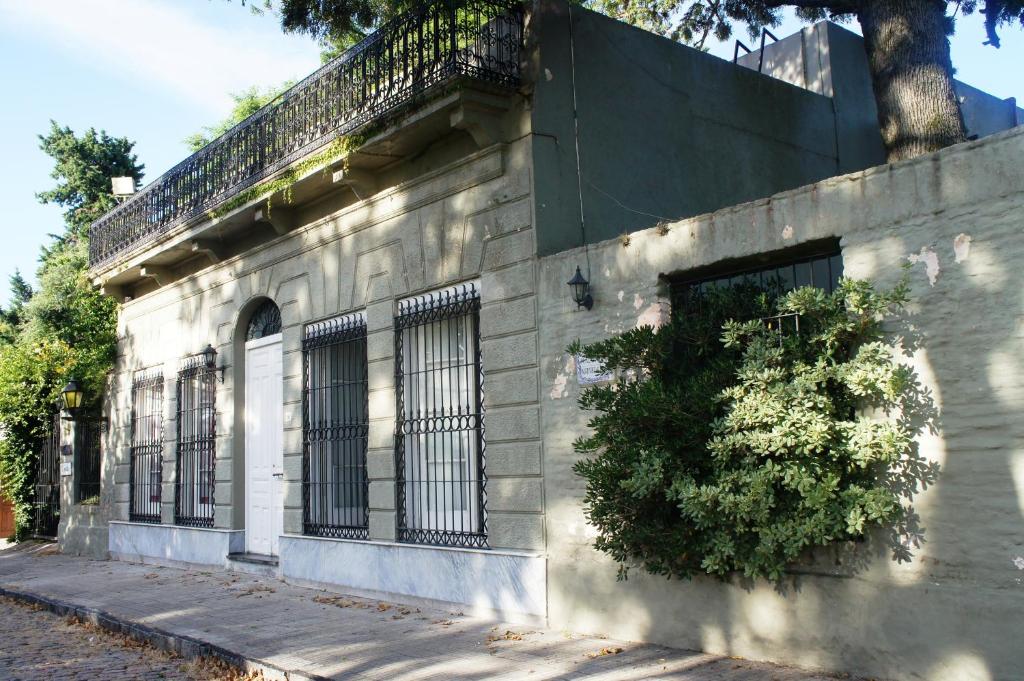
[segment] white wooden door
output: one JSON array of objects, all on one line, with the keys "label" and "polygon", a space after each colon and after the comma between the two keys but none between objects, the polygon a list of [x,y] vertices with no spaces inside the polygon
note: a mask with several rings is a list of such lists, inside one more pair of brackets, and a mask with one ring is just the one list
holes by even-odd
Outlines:
[{"label": "white wooden door", "polygon": [[246,343],[245,417],[246,507],[246,548],[248,552],[266,555],[278,555],[278,541],[283,529],[283,457],[282,350],[280,333]]}]

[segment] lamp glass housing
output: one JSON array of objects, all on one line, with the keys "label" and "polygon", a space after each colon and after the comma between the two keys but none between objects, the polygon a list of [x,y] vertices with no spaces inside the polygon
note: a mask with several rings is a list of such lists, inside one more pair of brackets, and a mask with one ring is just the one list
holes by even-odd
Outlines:
[{"label": "lamp glass housing", "polygon": [[217,351],[212,346],[212,344],[208,344],[201,353],[206,367],[211,368],[215,368]]},{"label": "lamp glass housing", "polygon": [[61,394],[65,410],[70,413],[74,413],[81,408],[84,398],[84,392],[80,387],[76,380],[72,378],[63,390]]},{"label": "lamp glass housing", "polygon": [[574,302],[580,307],[591,309],[593,305],[593,299],[589,292],[589,281],[582,275],[580,267],[577,266],[575,274],[567,283],[571,289]]}]

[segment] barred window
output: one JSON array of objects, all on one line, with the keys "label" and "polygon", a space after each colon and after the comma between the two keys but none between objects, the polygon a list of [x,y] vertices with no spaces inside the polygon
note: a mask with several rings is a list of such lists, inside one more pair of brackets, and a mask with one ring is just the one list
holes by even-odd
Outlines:
[{"label": "barred window", "polygon": [[79,419],[79,425],[81,429],[80,452],[78,467],[76,499],[77,503],[98,501],[100,493],[101,463],[101,435],[105,423],[102,419],[92,418]]},{"label": "barred window", "polygon": [[304,381],[303,533],[307,535],[362,539],[368,537],[368,481],[366,467],[368,424],[367,353],[365,317],[361,312],[315,323],[306,327],[303,343]]},{"label": "barred window", "polygon": [[138,522],[160,523],[161,517],[162,451],[163,445],[163,389],[164,385],[162,371],[136,372],[133,382],[132,397],[130,466],[130,498],[129,519]]},{"label": "barred window", "polygon": [[485,475],[484,464],[484,423],[479,336],[479,286],[475,282],[400,301],[396,325],[396,361],[397,405],[396,458],[398,482],[398,537],[400,541],[458,546],[486,547]]},{"label": "barred window", "polygon": [[724,267],[717,265],[695,271],[685,278],[671,282],[672,312],[684,314],[699,309],[704,294],[711,289],[749,284],[783,293],[805,286],[815,286],[830,293],[836,288],[844,270],[838,240],[831,239],[822,242],[812,243],[799,248],[764,255],[755,260],[742,261],[732,266]]},{"label": "barred window", "polygon": [[215,403],[217,370],[214,363],[201,353],[185,360],[178,374],[177,387],[175,510],[175,524],[196,527],[212,527],[214,518],[215,454],[216,422]]}]

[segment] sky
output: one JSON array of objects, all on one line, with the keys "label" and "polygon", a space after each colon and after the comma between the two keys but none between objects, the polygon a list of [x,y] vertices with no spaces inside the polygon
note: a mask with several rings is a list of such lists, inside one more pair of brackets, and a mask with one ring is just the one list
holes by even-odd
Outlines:
[{"label": "sky", "polygon": [[[51,160],[39,150],[37,135],[47,133],[51,119],[80,133],[91,126],[135,141],[138,160],[145,165],[147,183],[189,155],[183,138],[227,116],[233,103],[229,95],[255,85],[263,87],[302,77],[319,66],[319,47],[308,37],[282,34],[274,15],[254,15],[237,0],[0,0],[0,124],[4,162],[0,166],[0,306],[8,302],[7,280],[17,269],[33,280],[40,247],[62,228],[62,208],[38,204],[35,194],[53,187]],[[979,17],[961,19],[952,42],[953,60],[959,79],[998,96],[1024,98],[1024,29],[1003,28],[1003,47],[998,50],[981,45],[985,38]],[[789,15],[774,33],[782,38],[800,29],[801,23]],[[732,58],[732,40],[711,48],[717,56]],[[855,22],[846,27],[860,32]],[[737,36],[752,45],[743,33]]]}]

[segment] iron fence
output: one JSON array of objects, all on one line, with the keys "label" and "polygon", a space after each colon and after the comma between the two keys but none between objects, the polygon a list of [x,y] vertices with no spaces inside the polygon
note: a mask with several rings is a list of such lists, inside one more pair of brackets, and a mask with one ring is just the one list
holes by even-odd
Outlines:
[{"label": "iron fence", "polygon": [[161,523],[163,427],[163,392],[164,384],[162,372],[138,372],[133,380],[132,393],[130,467],[130,496],[129,519],[136,522]]},{"label": "iron fence", "polygon": [[304,387],[303,532],[308,535],[362,539],[368,537],[368,480],[366,466],[368,422],[367,348],[365,316],[357,313],[308,325],[303,342]]},{"label": "iron fence", "polygon": [[60,417],[58,412],[51,417],[38,455],[34,493],[33,535],[42,538],[56,538],[60,516]]},{"label": "iron fence", "polygon": [[108,263],[126,251],[151,240],[273,174],[345,134],[383,116],[438,85],[464,77],[513,88],[519,82],[524,13],[519,3],[508,0],[436,0],[419,4],[388,23],[178,165],[94,223],[90,231],[90,265],[94,267]]},{"label": "iron fence", "polygon": [[213,527],[214,514],[216,413],[215,406],[217,372],[215,361],[211,364],[205,355],[199,354],[184,361],[177,380],[175,507],[174,524],[195,527]]},{"label": "iron fence", "polygon": [[101,488],[102,433],[106,422],[97,418],[85,418],[78,421],[81,430],[80,441],[80,452],[76,482],[76,502],[90,501],[99,499]]},{"label": "iron fence", "polygon": [[395,338],[397,404],[396,457],[398,509],[398,537],[400,541],[454,546],[483,547],[487,546],[483,385],[479,335],[479,292],[476,284],[464,284],[443,291],[400,301]]}]

